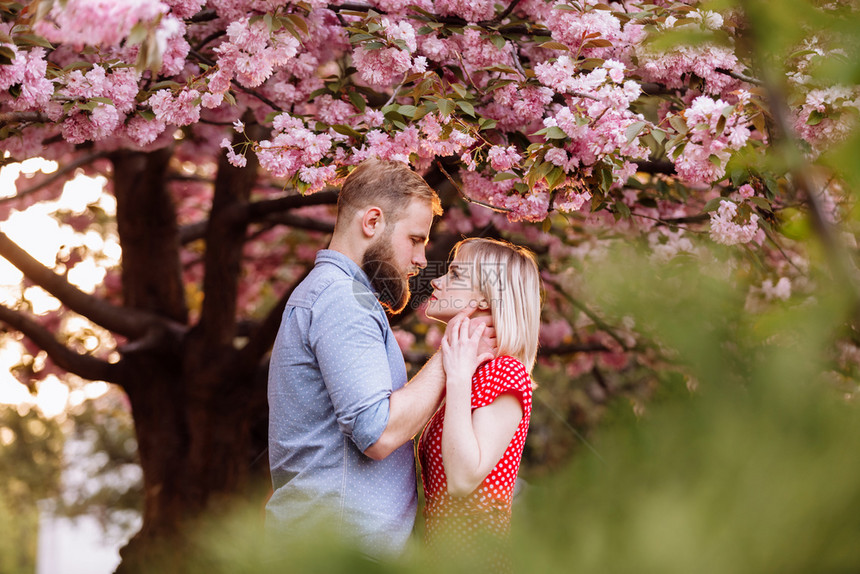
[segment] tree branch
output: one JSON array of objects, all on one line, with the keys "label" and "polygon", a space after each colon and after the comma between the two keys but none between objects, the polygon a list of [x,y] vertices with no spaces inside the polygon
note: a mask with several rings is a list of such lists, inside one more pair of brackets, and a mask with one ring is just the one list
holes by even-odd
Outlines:
[{"label": "tree branch", "polygon": [[[299,216],[289,215],[282,213],[290,210],[313,205],[332,205],[337,203],[338,191],[324,191],[305,196],[299,195],[292,195],[269,200],[263,200],[247,204],[234,206],[230,217],[249,222],[270,222],[283,224],[299,228],[330,233],[333,229],[330,224]],[[196,240],[203,238],[208,221],[204,220],[183,226],[180,231],[181,244],[187,244]]]},{"label": "tree branch", "polygon": [[512,1],[505,10],[496,17],[494,21],[499,23],[512,13],[515,8],[519,4],[520,0],[512,0]]},{"label": "tree branch", "polygon": [[100,152],[80,157],[60,168],[48,177],[24,190],[18,192],[13,196],[0,198],[0,204],[18,200],[31,194],[41,190],[59,180],[64,178],[70,173],[81,167],[89,164],[99,159],[105,158],[108,155],[104,152]]},{"label": "tree branch", "polygon": [[78,353],[59,342],[50,331],[33,319],[22,313],[0,304],[0,321],[4,322],[13,328],[21,332],[47,353],[51,360],[61,368],[72,373],[89,380],[100,380],[115,383],[121,383],[120,365],[106,362],[88,355]]},{"label": "tree branch", "polygon": [[650,174],[654,174],[675,175],[675,167],[673,163],[665,159],[652,161],[636,161],[637,171]]},{"label": "tree branch", "polygon": [[331,205],[337,203],[338,191],[330,190],[332,191],[323,191],[309,195],[291,195],[269,200],[262,200],[250,203],[244,206],[244,215],[248,220],[253,221],[259,220],[272,213],[276,213],[307,206],[320,205]]},{"label": "tree branch", "polygon": [[714,68],[717,72],[742,81],[755,85],[759,86],[764,85],[762,81],[752,77],[736,72],[727,69],[721,68]]},{"label": "tree branch", "polygon": [[0,254],[17,268],[29,279],[56,297],[67,307],[109,330],[131,338],[141,337],[156,322],[161,322],[157,317],[136,309],[114,306],[96,297],[82,291],[70,283],[62,276],[43,265],[10,239],[5,233],[0,232]]},{"label": "tree branch", "polygon": [[[520,0],[513,0],[512,4],[500,15],[490,20],[475,22],[469,22],[462,18],[454,16],[445,16],[433,15],[436,22],[457,26],[477,26],[486,29],[495,31],[502,19],[511,13]],[[360,3],[346,3],[338,5],[329,4],[327,8],[339,15],[339,12],[345,10],[359,12],[365,12],[372,10],[379,14],[386,15],[387,12],[376,7]],[[503,27],[506,34],[518,34],[526,36],[544,35],[548,35],[548,30],[544,29],[534,30],[522,25],[516,25]]]},{"label": "tree branch", "polygon": [[51,121],[48,117],[40,112],[8,112],[6,113],[0,113],[0,124],[9,124],[17,122],[47,122]]},{"label": "tree branch", "polygon": [[499,207],[477,200],[470,198],[453,179],[447,171],[438,160],[436,164],[452,185],[466,201],[492,210],[498,212],[508,212],[513,211],[509,208]]},{"label": "tree branch", "polygon": [[325,233],[333,233],[335,224],[307,217],[300,216],[289,213],[282,213],[280,214],[274,214],[266,217],[264,222],[268,223],[288,226],[294,228]]}]

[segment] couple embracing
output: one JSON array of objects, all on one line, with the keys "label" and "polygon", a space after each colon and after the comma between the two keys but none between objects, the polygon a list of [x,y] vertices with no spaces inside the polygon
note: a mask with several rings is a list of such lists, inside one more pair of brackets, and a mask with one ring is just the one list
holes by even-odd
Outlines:
[{"label": "couple embracing", "polygon": [[425,496],[426,542],[432,546],[455,542],[469,550],[489,541],[503,542],[509,530],[514,485],[529,424],[532,393],[530,373],[536,357],[540,309],[540,278],[532,252],[508,243],[485,239],[468,239],[456,244],[447,274],[431,281],[434,291],[426,307],[426,316],[447,324],[441,347],[410,381],[385,312],[400,313],[409,298],[408,278],[426,266],[425,247],[434,215],[443,213],[437,196],[424,180],[402,163],[368,159],[353,170],[341,187],[335,229],[329,248],[318,252],[312,272],[295,288],[286,307],[272,353],[269,377],[269,454],[274,492],[267,505],[267,528],[275,544],[321,524],[333,527],[372,556],[395,556],[403,550],[414,526],[417,501],[413,437],[421,433],[418,450]]}]

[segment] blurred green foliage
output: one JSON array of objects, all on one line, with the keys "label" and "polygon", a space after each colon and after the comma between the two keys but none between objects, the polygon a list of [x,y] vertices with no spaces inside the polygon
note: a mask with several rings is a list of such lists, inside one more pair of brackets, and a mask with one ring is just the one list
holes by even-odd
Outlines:
[{"label": "blurred green foliage", "polygon": [[0,572],[7,574],[30,574],[35,571],[39,513],[37,502],[56,495],[58,491],[63,441],[62,433],[54,420],[43,418],[38,411],[25,405],[20,406],[0,404],[0,483],[0,567]]}]

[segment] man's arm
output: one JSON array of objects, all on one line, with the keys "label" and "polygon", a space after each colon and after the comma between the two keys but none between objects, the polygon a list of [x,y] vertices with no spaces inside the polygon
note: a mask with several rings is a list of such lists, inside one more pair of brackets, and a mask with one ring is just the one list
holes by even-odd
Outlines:
[{"label": "man's arm", "polygon": [[382,460],[421,431],[438,407],[445,387],[445,376],[440,355],[437,351],[407,385],[392,393],[389,398],[389,419],[386,427],[379,439],[364,451],[367,456],[376,460]]},{"label": "man's arm", "polygon": [[[365,455],[376,460],[382,460],[421,431],[437,409],[441,401],[445,387],[445,374],[441,358],[441,354],[437,351],[408,384],[392,393],[389,398],[389,419],[386,427],[379,439],[364,451]],[[484,350],[495,349],[494,331],[489,327],[484,333],[482,344]],[[471,307],[459,312],[458,316],[469,317],[476,308]],[[478,325],[479,319],[473,319],[474,326]],[[486,323],[490,318],[480,318]],[[456,317],[450,322],[456,324]]]}]

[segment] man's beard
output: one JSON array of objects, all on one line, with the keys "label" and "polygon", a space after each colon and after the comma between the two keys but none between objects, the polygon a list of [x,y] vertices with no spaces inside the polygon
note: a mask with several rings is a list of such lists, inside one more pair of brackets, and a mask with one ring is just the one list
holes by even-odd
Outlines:
[{"label": "man's beard", "polygon": [[393,249],[390,242],[391,233],[386,233],[370,245],[363,256],[361,268],[368,277],[374,290],[378,293],[378,299],[383,306],[390,314],[398,314],[405,308],[410,296],[410,290],[407,276],[396,267]]}]

